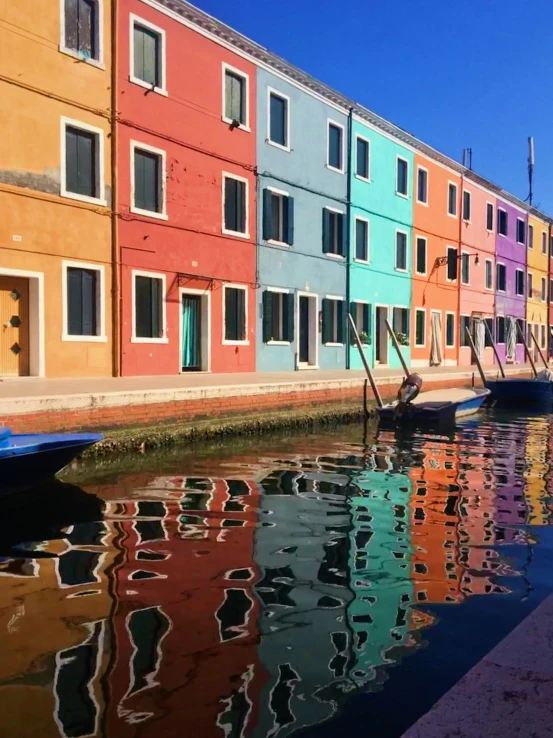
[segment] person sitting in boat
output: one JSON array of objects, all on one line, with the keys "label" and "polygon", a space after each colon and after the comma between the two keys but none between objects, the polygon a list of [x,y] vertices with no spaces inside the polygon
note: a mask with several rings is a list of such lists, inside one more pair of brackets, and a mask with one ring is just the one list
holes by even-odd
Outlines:
[{"label": "person sitting in boat", "polygon": [[409,374],[403,382],[398,391],[397,396],[397,404],[394,411],[394,419],[400,417],[405,411],[407,407],[419,394],[422,386],[422,378],[417,374]]}]

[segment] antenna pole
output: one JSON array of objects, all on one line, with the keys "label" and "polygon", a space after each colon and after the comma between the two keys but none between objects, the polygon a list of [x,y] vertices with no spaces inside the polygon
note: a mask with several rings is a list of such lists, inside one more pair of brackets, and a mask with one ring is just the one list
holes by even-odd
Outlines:
[{"label": "antenna pole", "polygon": [[529,188],[529,205],[532,206],[533,196],[533,182],[534,160],[534,141],[533,137],[529,137],[528,140],[529,149],[528,164]]}]

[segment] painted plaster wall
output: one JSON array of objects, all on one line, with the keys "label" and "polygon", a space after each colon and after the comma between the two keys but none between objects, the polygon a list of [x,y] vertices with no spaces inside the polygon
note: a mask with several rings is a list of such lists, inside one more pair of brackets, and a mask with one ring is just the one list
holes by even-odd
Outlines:
[{"label": "painted plaster wall", "polygon": [[[375,321],[377,305],[389,306],[389,320],[392,321],[392,306],[411,308],[413,197],[413,176],[414,154],[395,142],[355,120],[353,124],[353,144],[355,153],[355,134],[370,141],[370,183],[360,179],[352,173],[351,188],[351,232],[354,236],[355,216],[369,220],[369,265],[355,262],[354,242],[352,238],[351,252],[350,299],[366,301],[372,305],[372,342],[364,351],[371,365],[375,363]],[[395,241],[397,229],[407,233],[407,272],[401,272],[395,269]],[[396,193],[396,162],[398,155],[408,161],[408,196],[404,197]],[[360,369],[362,364],[357,348],[352,345],[350,349],[351,368]],[[390,367],[400,367],[400,361],[388,339],[388,358]],[[408,364],[410,360],[410,346],[402,349]]]},{"label": "painted plaster wall", "polygon": [[[549,231],[548,226],[544,221],[529,214],[528,222],[534,229],[533,249],[528,246],[527,253],[527,273],[532,273],[533,287],[532,294],[527,293],[526,314],[527,323],[532,324],[533,333],[542,347],[542,325],[544,328],[546,340],[547,338],[548,312],[547,300],[549,285],[549,277],[548,273],[549,263]],[[542,300],[542,279],[545,279],[545,300]],[[545,254],[542,247],[542,238],[545,238]]]},{"label": "painted plaster wall", "polygon": [[[328,207],[340,210],[346,215],[347,179],[347,138],[348,120],[346,115],[266,71],[257,69],[257,108],[258,224],[258,254],[257,327],[257,371],[295,370],[298,347],[297,299],[294,341],[287,345],[269,345],[263,342],[263,321],[262,302],[264,289],[274,287],[317,294],[319,313],[322,308],[322,299],[327,295],[346,297],[346,258],[336,258],[323,253],[323,208]],[[288,247],[272,245],[263,240],[263,223],[262,192],[268,186],[288,193],[294,200],[294,244]],[[268,143],[268,86],[289,97],[290,133],[290,151],[285,151]],[[329,119],[344,126],[344,175],[327,168],[327,127]],[[318,335],[318,366],[322,369],[345,368],[346,346],[323,346],[320,329]]]}]

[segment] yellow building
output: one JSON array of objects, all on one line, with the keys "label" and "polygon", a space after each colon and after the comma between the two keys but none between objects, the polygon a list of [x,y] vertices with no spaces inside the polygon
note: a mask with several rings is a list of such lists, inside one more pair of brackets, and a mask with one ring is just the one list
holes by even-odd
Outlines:
[{"label": "yellow building", "polygon": [[539,360],[539,354],[532,339],[531,332],[536,339],[545,356],[547,352],[548,300],[549,266],[549,227],[547,223],[531,213],[528,218],[527,255],[527,320],[528,342],[535,360]]},{"label": "yellow building", "polygon": [[111,0],[27,0],[0,4],[0,212],[0,374],[59,377],[111,375],[112,371],[112,254],[110,136],[111,69],[110,64]]}]

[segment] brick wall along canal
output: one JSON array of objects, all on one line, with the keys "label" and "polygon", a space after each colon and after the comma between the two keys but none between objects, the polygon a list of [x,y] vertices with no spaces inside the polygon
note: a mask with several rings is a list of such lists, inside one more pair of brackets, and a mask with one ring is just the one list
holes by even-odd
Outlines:
[{"label": "brick wall along canal", "polygon": [[519,418],[490,414],[462,426],[454,437],[377,435],[354,425],[311,436],[292,436],[136,457],[71,470],[61,483],[34,495],[32,507],[4,512],[1,522],[0,608],[4,652],[0,663],[0,735],[15,738],[85,737],[122,738],[239,738],[346,735],[397,738],[550,592],[553,582],[550,493],[553,446],[552,417]]}]

